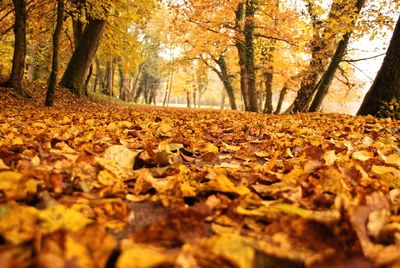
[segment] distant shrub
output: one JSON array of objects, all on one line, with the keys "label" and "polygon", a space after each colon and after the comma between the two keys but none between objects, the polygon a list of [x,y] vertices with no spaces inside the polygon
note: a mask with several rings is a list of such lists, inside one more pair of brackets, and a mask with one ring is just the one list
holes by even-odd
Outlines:
[{"label": "distant shrub", "polygon": [[390,118],[398,120],[400,120],[400,100],[394,98],[388,102],[381,102],[380,106],[379,107],[379,111],[377,116],[383,118]]}]

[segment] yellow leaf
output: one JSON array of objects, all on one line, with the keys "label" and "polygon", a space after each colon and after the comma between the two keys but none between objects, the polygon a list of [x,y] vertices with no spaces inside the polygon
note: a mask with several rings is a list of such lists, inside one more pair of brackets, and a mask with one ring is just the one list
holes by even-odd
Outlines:
[{"label": "yellow leaf", "polygon": [[22,206],[15,204],[12,205],[5,205],[0,207],[0,233],[6,240],[15,245],[18,245],[33,239],[37,223],[38,212],[35,208],[26,206]]},{"label": "yellow leaf", "polygon": [[116,266],[118,268],[141,268],[165,266],[174,264],[176,256],[172,254],[165,253],[164,250],[156,247],[142,244],[138,244],[130,243],[128,244],[126,243],[122,245],[123,248],[121,256],[118,259]]},{"label": "yellow leaf", "polygon": [[207,240],[202,243],[205,248],[209,249],[214,253],[222,256],[234,262],[238,267],[243,268],[250,268],[254,267],[255,251],[253,247],[248,244],[244,238],[237,234],[223,234],[218,236],[214,236]]},{"label": "yellow leaf", "polygon": [[358,160],[362,161],[366,161],[374,157],[374,153],[373,152],[365,151],[357,151],[352,154],[352,158]]},{"label": "yellow leaf", "polygon": [[322,159],[323,158],[325,160],[325,164],[329,166],[331,166],[336,162],[337,158],[336,153],[335,155],[335,150],[331,150],[327,152],[323,155]]},{"label": "yellow leaf", "polygon": [[18,137],[14,139],[13,140],[12,144],[15,145],[22,145],[23,144],[23,140],[19,137]]},{"label": "yellow leaf", "polygon": [[40,227],[43,233],[47,234],[56,231],[60,229],[65,229],[74,232],[78,231],[85,226],[91,222],[91,220],[87,218],[80,212],[76,210],[68,208],[62,205],[56,205],[41,211],[39,216],[41,220],[41,224]]},{"label": "yellow leaf", "polygon": [[397,169],[393,167],[385,166],[381,166],[373,165],[371,169],[371,172],[376,175],[381,175],[389,173],[398,174],[400,175],[400,170]]}]

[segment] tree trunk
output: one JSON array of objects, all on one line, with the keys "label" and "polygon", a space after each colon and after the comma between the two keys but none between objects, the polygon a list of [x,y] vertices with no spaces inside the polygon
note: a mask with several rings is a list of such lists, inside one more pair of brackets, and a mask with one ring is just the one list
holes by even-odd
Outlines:
[{"label": "tree trunk", "polygon": [[197,106],[197,89],[194,89],[192,93],[193,97],[193,108],[196,108]]},{"label": "tree trunk", "polygon": [[189,109],[191,107],[190,96],[190,92],[188,91],[186,91],[187,106]]},{"label": "tree trunk", "polygon": [[125,77],[121,60],[120,59],[118,63],[119,81],[119,98],[123,100],[124,101],[126,101],[126,81]]},{"label": "tree trunk", "polygon": [[106,89],[109,96],[113,96],[113,86],[114,82],[113,77],[114,70],[113,65],[113,61],[111,60],[107,62],[107,68],[106,72],[107,80],[106,78],[107,84]]},{"label": "tree trunk", "polygon": [[230,106],[232,110],[237,110],[237,108],[234,89],[232,84],[232,80],[228,72],[228,70],[224,56],[220,55],[219,59],[215,60],[220,69],[220,72],[216,71],[217,74],[223,83],[227,94],[229,99]]},{"label": "tree trunk", "polygon": [[96,92],[97,91],[97,87],[99,83],[99,82],[101,79],[101,72],[100,63],[98,59],[96,58],[95,58],[96,74],[95,80],[93,88],[93,92]]},{"label": "tree trunk", "polygon": [[[78,45],[83,33],[84,25],[80,18],[76,18],[76,16],[75,15],[72,19],[73,33],[74,49],[76,49]],[[86,0],[71,0],[71,3],[75,6],[74,8],[79,12],[84,9],[84,5]]]},{"label": "tree trunk", "polygon": [[14,34],[15,38],[14,50],[11,74],[7,82],[5,82],[3,86],[13,88],[17,93],[25,98],[30,98],[30,96],[27,92],[22,86],[22,82],[24,75],[25,68],[26,50],[26,23],[27,19],[26,8],[26,0],[13,0],[14,7],[15,13]]},{"label": "tree trunk", "polygon": [[383,62],[382,66],[377,75],[372,86],[366,95],[364,100],[358,112],[358,115],[377,115],[379,111],[379,107],[382,102],[388,102],[394,99],[400,102],[400,16],[399,18],[385,58]]},{"label": "tree trunk", "polygon": [[275,114],[279,114],[281,111],[284,100],[286,95],[288,91],[287,85],[286,82],[282,89],[280,93],[280,96],[278,102],[277,107],[274,113]]},{"label": "tree trunk", "polygon": [[65,72],[61,81],[61,85],[69,89],[73,93],[80,97],[84,96],[84,83],[88,73],[90,67],[97,51],[103,33],[105,28],[106,22],[105,20],[90,19],[83,33],[78,45],[75,50],[73,54]]},{"label": "tree trunk", "polygon": [[[237,49],[238,53],[239,64],[240,70],[240,86],[242,98],[243,100],[244,110],[248,110],[250,105],[249,104],[249,96],[247,86],[247,75],[245,63],[246,59],[245,52],[245,45],[243,41],[242,39],[241,41],[241,36],[238,36],[235,45]],[[239,3],[236,12],[235,11],[236,17],[236,29],[239,33],[240,32],[242,31],[241,26],[240,26],[243,20],[244,14],[244,3]]]},{"label": "tree trunk", "polygon": [[272,114],[273,113],[272,96],[273,98],[272,89],[273,75],[272,71],[265,73],[264,78],[265,76],[265,89],[266,97],[264,107],[264,113],[268,114]]},{"label": "tree trunk", "polygon": [[[353,29],[351,31],[345,34],[343,38],[339,43],[334,55],[326,71],[322,77],[315,90],[316,94],[312,103],[310,107],[309,112],[315,112],[319,110],[321,106],[323,101],[326,96],[331,85],[335,74],[337,70],[342,59],[346,52],[351,36]],[[357,0],[355,6],[357,10],[357,15],[360,13],[366,1],[367,0]],[[357,20],[355,18],[352,25],[355,25]]]},{"label": "tree trunk", "polygon": [[254,0],[246,0],[245,21],[244,31],[245,39],[245,63],[247,78],[247,89],[249,105],[248,107],[248,111],[257,112],[259,111],[258,104],[256,85],[255,59],[254,52],[254,35],[255,25],[254,23],[256,10]]},{"label": "tree trunk", "polygon": [[171,95],[173,83],[173,79],[174,71],[172,71],[170,79],[170,83],[168,93],[167,102],[166,106],[167,104],[167,108],[169,106]]},{"label": "tree trunk", "polygon": [[48,107],[52,107],[53,105],[55,89],[56,89],[58,69],[59,53],[60,39],[63,26],[64,14],[64,0],[58,0],[57,11],[57,21],[55,29],[53,36],[53,45],[52,64],[52,68],[49,80],[48,88],[46,96],[45,105]]},{"label": "tree trunk", "polygon": [[168,95],[169,83],[169,77],[168,80],[166,82],[165,93],[163,101],[163,105],[165,108],[167,99]]},{"label": "tree trunk", "polygon": [[84,93],[87,98],[89,95],[88,88],[93,72],[93,64],[91,64],[89,70],[89,72],[85,81],[84,88]]}]

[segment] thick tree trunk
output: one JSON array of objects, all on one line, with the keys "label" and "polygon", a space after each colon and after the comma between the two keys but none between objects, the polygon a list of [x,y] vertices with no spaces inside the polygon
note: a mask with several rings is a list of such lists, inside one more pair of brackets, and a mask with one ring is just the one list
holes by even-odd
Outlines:
[{"label": "thick tree trunk", "polygon": [[272,71],[265,73],[264,78],[265,76],[265,91],[266,97],[264,107],[264,113],[268,114],[272,114],[273,113],[272,96],[273,98],[272,89],[273,75]]},{"label": "thick tree trunk", "polygon": [[215,61],[219,67],[220,68],[220,72],[216,71],[217,74],[223,83],[227,94],[229,99],[230,106],[232,110],[237,110],[237,108],[234,89],[232,84],[232,80],[229,74],[228,70],[224,56],[220,56],[220,58],[216,60]]},{"label": "thick tree trunk", "polygon": [[288,91],[288,89],[287,84],[285,84],[282,89],[280,93],[280,94],[276,110],[275,110],[274,114],[279,114],[281,111],[284,100],[286,95]]},{"label": "thick tree trunk", "polygon": [[382,102],[388,102],[394,99],[400,102],[400,16],[399,18],[385,58],[381,68],[378,73],[369,91],[366,95],[364,100],[358,112],[358,115],[377,115],[379,111],[379,107]]},{"label": "thick tree trunk", "polygon": [[254,54],[254,38],[255,22],[254,24],[256,10],[254,0],[246,0],[245,21],[244,31],[245,39],[245,64],[247,76],[247,86],[249,106],[248,107],[248,111],[257,112],[259,111],[258,104],[256,85],[255,57]]},{"label": "thick tree trunk", "polygon": [[[243,40],[241,40],[242,37],[238,35],[235,45],[237,49],[238,53],[239,64],[240,70],[240,83],[241,95],[243,100],[244,110],[248,110],[250,105],[249,104],[249,96],[247,86],[247,75],[245,63],[246,59],[245,52],[245,45]],[[236,26],[235,26],[237,31],[240,32],[242,31],[241,25],[243,21],[244,15],[244,3],[239,3],[236,12],[235,11],[236,17]]]},{"label": "thick tree trunk", "polygon": [[58,69],[59,53],[60,39],[63,26],[64,14],[64,0],[58,0],[57,13],[57,21],[55,29],[53,36],[53,47],[52,64],[52,68],[49,80],[48,88],[46,96],[45,105],[48,107],[52,107],[53,105],[55,89],[56,89]]},{"label": "thick tree trunk", "polygon": [[103,33],[105,28],[106,22],[105,20],[90,19],[86,26],[78,45],[75,50],[65,72],[61,81],[61,85],[68,89],[79,97],[84,97],[84,83],[98,48]]},{"label": "thick tree trunk", "polygon": [[22,85],[22,81],[24,76],[25,67],[26,51],[26,23],[27,19],[26,8],[26,0],[13,0],[14,7],[15,13],[14,33],[15,39],[14,50],[11,74],[7,82],[5,82],[4,86],[9,87],[15,89],[18,94],[26,98],[31,98]]},{"label": "thick tree trunk", "polygon": [[[80,18],[76,18],[75,16],[72,18],[73,34],[74,49],[76,49],[82,36],[84,28],[84,25]],[[85,4],[86,0],[71,0],[71,2],[75,7],[75,9],[79,12],[80,12],[84,9],[83,5]]]},{"label": "thick tree trunk", "polygon": [[[312,103],[310,107],[309,112],[315,112],[319,110],[321,106],[324,99],[328,93],[329,89],[331,85],[335,74],[344,55],[345,55],[351,36],[352,30],[345,34],[343,38],[339,43],[334,55],[332,58],[327,70],[322,77],[315,90],[316,94]],[[357,10],[357,16],[360,12],[366,2],[366,0],[357,0],[355,6]],[[356,19],[354,19],[353,24],[354,26],[356,23]]]}]

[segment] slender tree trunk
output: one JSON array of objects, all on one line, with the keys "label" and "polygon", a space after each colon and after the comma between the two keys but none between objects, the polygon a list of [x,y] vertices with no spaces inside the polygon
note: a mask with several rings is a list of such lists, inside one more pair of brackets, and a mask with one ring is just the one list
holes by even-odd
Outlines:
[{"label": "slender tree trunk", "polygon": [[[339,43],[334,55],[326,71],[319,82],[317,88],[313,91],[316,91],[316,94],[312,103],[310,107],[309,112],[315,112],[319,110],[321,106],[324,99],[328,93],[329,89],[331,85],[335,74],[343,57],[345,54],[353,31],[352,29],[351,31],[345,34],[343,38]],[[355,6],[357,10],[357,16],[360,12],[366,2],[366,0],[357,0]],[[354,19],[353,26],[356,24],[357,19]]]},{"label": "slender tree trunk", "polygon": [[99,82],[101,79],[101,72],[100,63],[98,59],[96,58],[95,58],[96,74],[95,80],[93,88],[93,92],[96,92],[97,91],[97,87],[99,83]]},{"label": "slender tree trunk", "polygon": [[113,61],[111,60],[107,62],[106,74],[107,78],[106,77],[107,84],[106,89],[109,96],[113,96],[113,83],[114,85],[113,76],[114,70],[113,65]]},{"label": "slender tree trunk", "polygon": [[192,93],[193,97],[193,108],[196,108],[197,106],[197,95],[196,91],[198,90],[194,89]]},{"label": "slender tree trunk", "polygon": [[272,89],[273,75],[272,71],[271,71],[264,74],[265,82],[265,93],[266,95],[264,107],[264,113],[271,114],[273,113],[272,96],[273,98]]},{"label": "slender tree trunk", "polygon": [[53,47],[52,64],[52,68],[49,80],[48,88],[46,96],[45,105],[48,107],[52,107],[53,105],[55,89],[56,89],[58,69],[60,39],[63,26],[64,14],[64,0],[58,0],[57,11],[57,21],[55,29],[53,36]]},{"label": "slender tree trunk", "polygon": [[84,83],[95,55],[105,28],[106,20],[89,19],[89,21],[86,26],[78,45],[75,50],[65,72],[61,81],[61,85],[69,89],[73,93],[80,97],[84,96]]},{"label": "slender tree trunk", "polygon": [[167,107],[169,106],[171,95],[173,83],[174,73],[174,71],[172,70],[170,79],[170,83],[168,92],[167,103]]},{"label": "slender tree trunk", "polygon": [[275,114],[279,114],[281,111],[284,100],[286,95],[288,91],[288,88],[286,82],[282,89],[280,93],[280,96],[278,102],[277,107],[274,113]]},{"label": "slender tree trunk", "polygon": [[400,101],[400,17],[399,17],[385,58],[381,67],[370,89],[366,95],[362,104],[358,112],[358,115],[377,115],[380,108],[379,106],[384,102],[389,102],[393,99]]},{"label": "slender tree trunk", "polygon": [[26,90],[22,87],[22,81],[24,76],[26,55],[26,23],[27,19],[26,8],[26,0],[13,0],[14,8],[15,12],[14,35],[15,36],[14,51],[12,66],[11,74],[7,82],[4,83],[4,86],[9,87],[14,89],[17,93],[25,98],[30,98],[30,96]]},{"label": "slender tree trunk", "polygon": [[163,101],[163,105],[165,108],[167,99],[168,95],[169,83],[169,77],[168,80],[166,82],[165,93]]},{"label": "slender tree trunk", "polygon": [[119,81],[119,98],[123,100],[124,101],[126,101],[126,81],[125,77],[121,60],[119,60],[118,63]]},{"label": "slender tree trunk", "polygon": [[187,106],[189,109],[191,107],[190,94],[190,92],[188,91],[186,91]]},{"label": "slender tree trunk", "polygon": [[227,65],[224,56],[221,55],[215,62],[216,62],[220,69],[220,72],[216,70],[216,72],[219,77],[223,83],[227,94],[229,99],[230,106],[232,110],[237,110],[237,107],[235,98],[235,94],[230,75],[229,76]]}]

